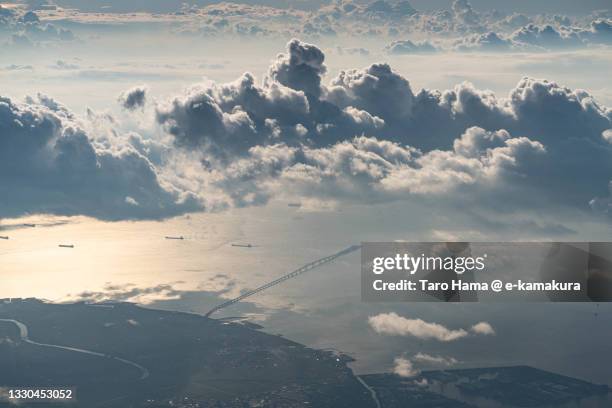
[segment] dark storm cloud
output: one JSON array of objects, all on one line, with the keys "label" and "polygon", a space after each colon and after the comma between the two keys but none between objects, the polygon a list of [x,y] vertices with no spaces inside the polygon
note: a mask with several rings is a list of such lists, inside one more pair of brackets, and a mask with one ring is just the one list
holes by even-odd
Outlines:
[{"label": "dark storm cloud", "polygon": [[73,113],[52,99],[40,95],[35,99],[29,99],[23,104],[18,104],[7,98],[0,98],[0,214],[5,217],[17,216],[29,213],[43,213],[69,215],[83,214],[105,219],[146,218],[160,218],[199,208],[189,196],[160,181],[154,165],[128,143],[114,146],[96,142],[80,126]]}]

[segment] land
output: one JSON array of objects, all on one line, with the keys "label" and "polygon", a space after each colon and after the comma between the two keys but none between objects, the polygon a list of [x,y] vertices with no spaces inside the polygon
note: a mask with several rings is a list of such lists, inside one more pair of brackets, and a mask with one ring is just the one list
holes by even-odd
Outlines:
[{"label": "land", "polygon": [[[404,378],[391,374],[375,374],[356,377],[348,365],[352,359],[340,353],[313,349],[279,336],[263,333],[258,326],[244,322],[213,319],[194,314],[153,310],[126,303],[86,304],[53,304],[34,299],[0,300],[0,407],[8,389],[34,387],[75,388],[77,401],[69,407],[216,407],[220,408],[249,407],[385,408],[392,407],[478,407],[484,401],[494,401],[500,406],[533,407],[555,406],[578,401],[608,401],[609,388],[527,367],[491,368],[424,372],[417,378]],[[52,407],[69,406],[57,403],[26,403],[18,406]]]},{"label": "land", "polygon": [[[347,367],[348,357],[312,349],[278,336],[268,335],[247,325],[211,319],[192,314],[151,310],[125,303],[94,305],[82,303],[66,305],[44,303],[35,299],[6,301],[0,305],[0,319],[13,319],[27,326],[29,338],[41,344],[66,346],[100,353],[105,357],[32,344],[22,341],[17,325],[0,321],[0,387],[76,387],[79,406],[90,407],[100,406],[109,407],[205,406],[209,407],[242,406],[258,400],[264,406],[369,407],[370,396]],[[143,380],[141,370],[118,359],[136,362],[151,373]],[[269,406],[265,401],[276,401]]]},{"label": "land", "polygon": [[499,367],[427,371],[413,378],[405,379],[392,374],[376,374],[361,376],[375,391],[383,407],[455,408],[502,407],[540,408],[545,407],[582,407],[603,408],[612,406],[609,387],[605,385],[599,385],[526,366],[515,366],[511,367]]}]

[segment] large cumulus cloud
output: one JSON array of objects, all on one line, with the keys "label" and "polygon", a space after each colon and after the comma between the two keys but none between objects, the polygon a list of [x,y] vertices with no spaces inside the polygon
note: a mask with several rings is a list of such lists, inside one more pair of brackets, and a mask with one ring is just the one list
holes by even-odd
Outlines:
[{"label": "large cumulus cloud", "polygon": [[374,132],[384,126],[383,120],[356,106],[338,106],[323,99],[320,94],[325,90],[321,85],[321,79],[326,70],[322,51],[314,46],[296,41],[289,42],[287,54],[281,54],[271,67],[264,86],[256,86],[254,77],[248,72],[234,82],[226,84],[209,83],[192,87],[181,95],[161,105],[157,110],[157,119],[176,140],[176,144],[184,146],[199,146],[214,154],[211,158],[222,159],[231,154],[245,154],[251,147],[281,142],[289,144],[326,145],[346,138],[346,132],[357,134],[365,131]]},{"label": "large cumulus cloud", "polygon": [[222,85],[210,83],[194,87],[157,109],[158,122],[175,138],[176,146],[198,147],[209,185],[224,193],[232,205],[262,204],[275,195],[290,195],[370,202],[421,196],[467,201],[496,208],[547,206],[553,203],[586,209],[594,197],[606,197],[612,172],[612,148],[604,133],[612,127],[612,110],[600,105],[585,90],[572,90],[551,81],[525,78],[504,98],[465,83],[444,91],[427,90],[413,91],[408,81],[386,64],[375,64],[365,68],[342,71],[325,85],[325,55],[316,46],[293,40],[273,64],[261,85],[257,85],[252,75],[246,74],[236,82]]},{"label": "large cumulus cloud", "polygon": [[45,213],[69,215],[83,214],[105,219],[146,218],[164,217],[199,208],[195,200],[187,194],[160,180],[155,165],[127,142],[120,144],[102,140],[97,141],[83,129],[73,113],[52,99],[40,95],[21,104],[0,96],[0,216],[17,216],[29,213]]},{"label": "large cumulus cloud", "polygon": [[324,64],[325,55],[317,46],[300,42],[299,40],[291,40],[288,45],[288,54],[279,56],[277,60],[270,68],[269,76],[271,80],[276,81],[292,89],[300,90],[309,95],[316,97],[320,96],[321,90],[321,77],[326,71],[326,67]]},{"label": "large cumulus cloud", "polygon": [[349,200],[354,202],[375,203],[398,198],[431,196],[444,197],[451,193],[462,195],[464,189],[479,192],[482,188],[500,190],[499,186],[521,176],[521,167],[545,153],[543,146],[526,138],[513,138],[505,131],[491,133],[479,128],[470,128],[456,142],[455,149],[448,151],[435,150],[425,153],[413,148],[384,140],[363,136],[341,142],[325,148],[289,147],[285,145],[260,146],[252,148],[247,156],[236,161],[222,172],[221,184],[224,189],[241,193],[234,196],[236,205],[253,204],[242,197],[257,197],[259,202],[264,202],[272,196],[285,194],[303,197],[317,197],[329,200]]}]

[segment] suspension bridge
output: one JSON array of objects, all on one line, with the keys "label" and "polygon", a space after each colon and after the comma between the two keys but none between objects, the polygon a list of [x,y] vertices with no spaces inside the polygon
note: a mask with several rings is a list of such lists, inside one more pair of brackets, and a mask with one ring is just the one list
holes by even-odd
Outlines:
[{"label": "suspension bridge", "polygon": [[323,265],[331,262],[338,258],[360,249],[361,245],[353,245],[334,254],[311,262],[293,271],[274,280],[256,288],[248,291],[235,298],[229,300],[216,306],[206,313],[205,316],[209,317],[214,313],[219,311],[265,290],[291,279],[301,275],[304,273],[317,268]]}]

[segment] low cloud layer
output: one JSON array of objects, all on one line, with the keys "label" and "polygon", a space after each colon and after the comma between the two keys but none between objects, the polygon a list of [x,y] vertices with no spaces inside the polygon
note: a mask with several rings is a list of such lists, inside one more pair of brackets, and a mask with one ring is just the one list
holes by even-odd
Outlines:
[{"label": "low cloud layer", "polygon": [[[477,10],[466,0],[454,0],[446,9],[432,10],[419,10],[406,1],[384,0],[369,2],[346,0],[331,2],[298,2],[297,7],[286,8],[286,2],[258,1],[237,3],[225,2],[197,2],[191,5],[174,2],[159,4],[136,5],[118,1],[111,7],[103,1],[93,7],[80,1],[63,4],[72,7],[32,7],[34,11],[3,9],[0,13],[0,26],[3,18],[15,36],[9,42],[25,48],[51,41],[62,41],[74,39],[74,35],[69,29],[61,27],[66,21],[104,26],[110,23],[113,30],[135,23],[160,28],[167,34],[174,33],[195,38],[261,38],[288,39],[296,36],[313,42],[325,39],[359,39],[359,41],[377,39],[388,44],[386,49],[393,54],[408,54],[439,51],[512,51],[545,52],[549,50],[591,47],[612,44],[610,31],[612,16],[609,10],[594,11],[588,15],[572,16],[555,13],[554,6],[544,14],[533,15],[502,12],[498,10]],[[109,35],[105,27],[99,35]],[[364,48],[351,46],[354,50]],[[129,13],[136,9],[140,13]],[[47,24],[46,19],[54,21]]]}]

